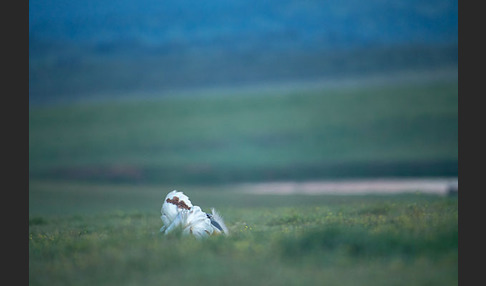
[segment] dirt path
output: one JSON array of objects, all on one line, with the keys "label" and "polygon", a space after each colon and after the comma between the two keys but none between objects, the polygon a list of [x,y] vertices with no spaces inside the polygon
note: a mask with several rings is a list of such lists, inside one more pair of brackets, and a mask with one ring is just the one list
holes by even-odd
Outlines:
[{"label": "dirt path", "polygon": [[279,195],[302,194],[312,195],[329,194],[347,195],[358,194],[385,194],[415,192],[445,195],[458,191],[458,178],[420,178],[398,179],[365,179],[343,180],[316,181],[302,182],[282,182],[260,183],[255,183],[241,184],[236,188],[240,191],[255,194],[275,194]]}]

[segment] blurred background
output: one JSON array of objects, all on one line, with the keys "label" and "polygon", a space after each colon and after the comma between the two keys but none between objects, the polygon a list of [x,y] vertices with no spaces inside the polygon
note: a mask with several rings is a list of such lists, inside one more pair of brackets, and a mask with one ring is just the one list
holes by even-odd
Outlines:
[{"label": "blurred background", "polygon": [[31,180],[66,180],[101,182],[213,184],[254,181],[299,181],[335,178],[383,177],[456,177],[458,173],[458,0],[333,1],[304,0],[232,1],[142,0],[138,1],[118,0],[29,0],[29,175]]}]

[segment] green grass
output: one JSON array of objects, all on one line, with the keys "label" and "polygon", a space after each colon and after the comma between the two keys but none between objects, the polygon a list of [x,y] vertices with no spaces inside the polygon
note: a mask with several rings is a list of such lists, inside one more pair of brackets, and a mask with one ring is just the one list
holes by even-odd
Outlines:
[{"label": "green grass", "polygon": [[[237,181],[302,180],[343,177],[408,176],[457,176],[458,138],[458,83],[429,82],[413,85],[366,86],[296,92],[275,92],[264,96],[253,94],[170,97],[159,100],[97,102],[50,106],[30,106],[29,114],[29,285],[169,285],[174,284],[225,285],[458,285],[458,198],[420,194],[339,196],[325,195],[255,195],[238,192],[230,183]],[[206,212],[213,206],[221,212],[231,231],[231,237],[214,237],[201,241],[174,234],[163,236],[158,232],[161,226],[160,211],[163,198],[172,189],[182,190]]]},{"label": "green grass", "polygon": [[175,284],[214,285],[458,285],[458,198],[420,194],[351,196],[263,196],[237,193],[229,187],[189,186],[177,186],[206,211],[212,206],[220,210],[231,232],[229,237],[216,236],[200,241],[174,233],[168,236],[161,235],[158,231],[161,226],[160,209],[163,198],[171,189],[166,186],[127,185],[45,182],[32,181],[30,185],[29,198],[29,285],[168,285]]},{"label": "green grass", "polygon": [[428,82],[414,85],[403,84],[293,92],[278,92],[268,95],[243,94],[234,96],[172,97],[159,100],[149,100],[61,105],[45,107],[31,107],[29,113],[29,168],[31,178],[38,178],[167,183],[215,183],[252,180],[311,179],[330,177],[397,176],[457,176],[458,144],[458,82]]}]

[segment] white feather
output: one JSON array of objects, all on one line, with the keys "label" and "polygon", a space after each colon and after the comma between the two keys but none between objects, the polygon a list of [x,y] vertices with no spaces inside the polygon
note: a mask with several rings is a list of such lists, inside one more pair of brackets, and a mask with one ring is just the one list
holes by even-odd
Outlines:
[{"label": "white feather", "polygon": [[167,234],[175,229],[181,227],[183,235],[193,235],[197,238],[202,238],[210,236],[213,232],[213,229],[210,220],[204,212],[198,206],[194,206],[189,210],[182,210],[165,230],[164,233]]},{"label": "white feather", "polygon": [[[213,208],[211,209],[212,213],[212,219],[218,223],[221,227],[223,229],[223,233],[226,235],[229,235],[229,233],[228,229],[225,224],[223,219],[219,213]],[[217,232],[218,231],[220,230],[216,228]]]},{"label": "white feather", "polygon": [[169,203],[168,200],[174,200],[175,197],[177,197],[179,201],[183,201],[189,208],[193,206],[191,202],[187,196],[182,193],[184,192],[179,192],[175,190],[171,191],[173,192],[168,193],[163,202],[161,210],[161,215],[162,213],[161,219],[164,225],[160,230],[162,232],[169,226],[180,212],[184,209],[172,203]]}]

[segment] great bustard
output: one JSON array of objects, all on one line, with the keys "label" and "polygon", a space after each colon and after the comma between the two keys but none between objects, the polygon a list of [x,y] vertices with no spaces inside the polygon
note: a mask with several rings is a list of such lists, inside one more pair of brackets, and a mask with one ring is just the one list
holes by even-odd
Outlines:
[{"label": "great bustard", "polygon": [[194,206],[186,195],[181,192],[175,190],[167,194],[162,205],[161,212],[161,218],[164,225],[159,231],[167,234],[177,228],[182,228],[182,234],[187,235],[191,234],[198,238],[202,238],[218,234],[229,235],[228,230],[222,218],[215,209],[211,209],[211,213],[204,213],[199,206]]}]

